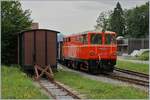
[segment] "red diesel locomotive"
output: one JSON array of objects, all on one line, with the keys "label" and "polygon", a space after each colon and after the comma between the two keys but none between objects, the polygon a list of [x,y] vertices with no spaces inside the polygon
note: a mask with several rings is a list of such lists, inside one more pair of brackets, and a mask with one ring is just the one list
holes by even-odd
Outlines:
[{"label": "red diesel locomotive", "polygon": [[114,32],[85,32],[81,34],[75,34],[67,36],[66,35],[63,39],[62,50],[62,58],[64,63],[69,67],[71,67],[75,69],[80,69],[88,71],[92,73],[97,73],[101,72],[106,71],[112,72],[116,63],[116,54],[117,50],[116,39],[116,33]]}]

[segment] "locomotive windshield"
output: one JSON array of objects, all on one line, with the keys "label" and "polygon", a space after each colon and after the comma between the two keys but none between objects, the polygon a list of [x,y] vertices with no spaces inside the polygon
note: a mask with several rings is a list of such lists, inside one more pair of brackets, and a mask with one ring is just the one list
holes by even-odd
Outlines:
[{"label": "locomotive windshield", "polygon": [[102,35],[100,34],[91,34],[91,41],[90,39],[91,44],[102,44]]},{"label": "locomotive windshield", "polygon": [[116,40],[115,35],[109,34],[105,34],[105,44],[116,44]]}]

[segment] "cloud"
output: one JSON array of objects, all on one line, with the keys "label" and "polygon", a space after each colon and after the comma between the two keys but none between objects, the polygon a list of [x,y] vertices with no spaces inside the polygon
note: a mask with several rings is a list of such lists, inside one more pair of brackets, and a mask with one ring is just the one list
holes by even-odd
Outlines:
[{"label": "cloud", "polygon": [[[113,10],[116,5],[117,0],[100,0],[86,1],[82,1],[78,0],[80,1],[21,1],[22,7],[24,9],[30,9],[32,12],[31,17],[35,22],[39,22],[40,29],[41,28],[46,28],[55,30],[59,31],[63,33],[74,33],[89,30],[93,29],[96,24],[96,20],[100,12],[104,11]],[[146,0],[135,0],[137,1],[133,3],[133,0],[132,1],[126,0],[119,0],[123,8],[128,8],[134,7],[137,5],[144,4]]]}]

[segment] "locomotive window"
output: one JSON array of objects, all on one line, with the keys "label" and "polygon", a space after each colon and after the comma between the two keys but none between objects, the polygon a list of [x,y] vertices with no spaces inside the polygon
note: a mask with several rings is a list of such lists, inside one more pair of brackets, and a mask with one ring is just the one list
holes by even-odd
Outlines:
[{"label": "locomotive window", "polygon": [[79,37],[77,35],[76,40],[77,41],[79,41]]},{"label": "locomotive window", "polygon": [[100,34],[91,34],[91,44],[102,44],[102,35]]},{"label": "locomotive window", "polygon": [[83,37],[81,35],[79,38],[80,43],[81,42],[83,41]]},{"label": "locomotive window", "polygon": [[79,41],[84,44],[87,44],[88,43],[88,39],[87,34],[83,34],[85,35],[81,35],[79,38]]},{"label": "locomotive window", "polygon": [[115,35],[107,34],[105,36],[105,44],[116,44],[116,42]]},{"label": "locomotive window", "polygon": [[88,42],[88,38],[86,34],[84,35],[83,36],[83,41],[82,39],[83,44],[87,44]]}]

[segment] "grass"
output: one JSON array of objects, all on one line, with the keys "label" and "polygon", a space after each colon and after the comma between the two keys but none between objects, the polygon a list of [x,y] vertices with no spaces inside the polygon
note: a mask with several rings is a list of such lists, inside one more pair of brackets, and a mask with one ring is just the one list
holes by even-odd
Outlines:
[{"label": "grass", "polygon": [[117,67],[120,68],[121,68],[134,71],[141,72],[142,73],[149,74],[149,64],[143,64],[135,63],[127,61],[117,60]]},{"label": "grass", "polygon": [[1,69],[2,75],[1,74],[2,82],[2,88],[1,86],[2,97],[4,99],[46,99],[49,97],[40,92],[40,88],[38,88],[33,85],[33,81],[28,77],[27,76],[27,75],[19,70],[19,68],[15,67],[9,67],[4,66],[0,67],[3,69]]},{"label": "grass", "polygon": [[59,70],[59,71],[54,75],[55,79],[71,87],[77,91],[83,94],[85,94],[86,97],[92,99],[143,99],[148,98],[148,93],[145,92],[135,88],[127,86],[118,86],[113,84],[101,82],[99,81],[89,79],[75,73],[66,71]]},{"label": "grass", "polygon": [[149,51],[146,51],[144,52],[140,55],[132,56],[128,56],[124,57],[125,59],[130,60],[138,60],[145,61],[149,61]]},{"label": "grass", "polygon": [[142,60],[148,61],[149,59],[149,51],[147,51],[143,52],[138,58],[137,56],[137,59]]}]

